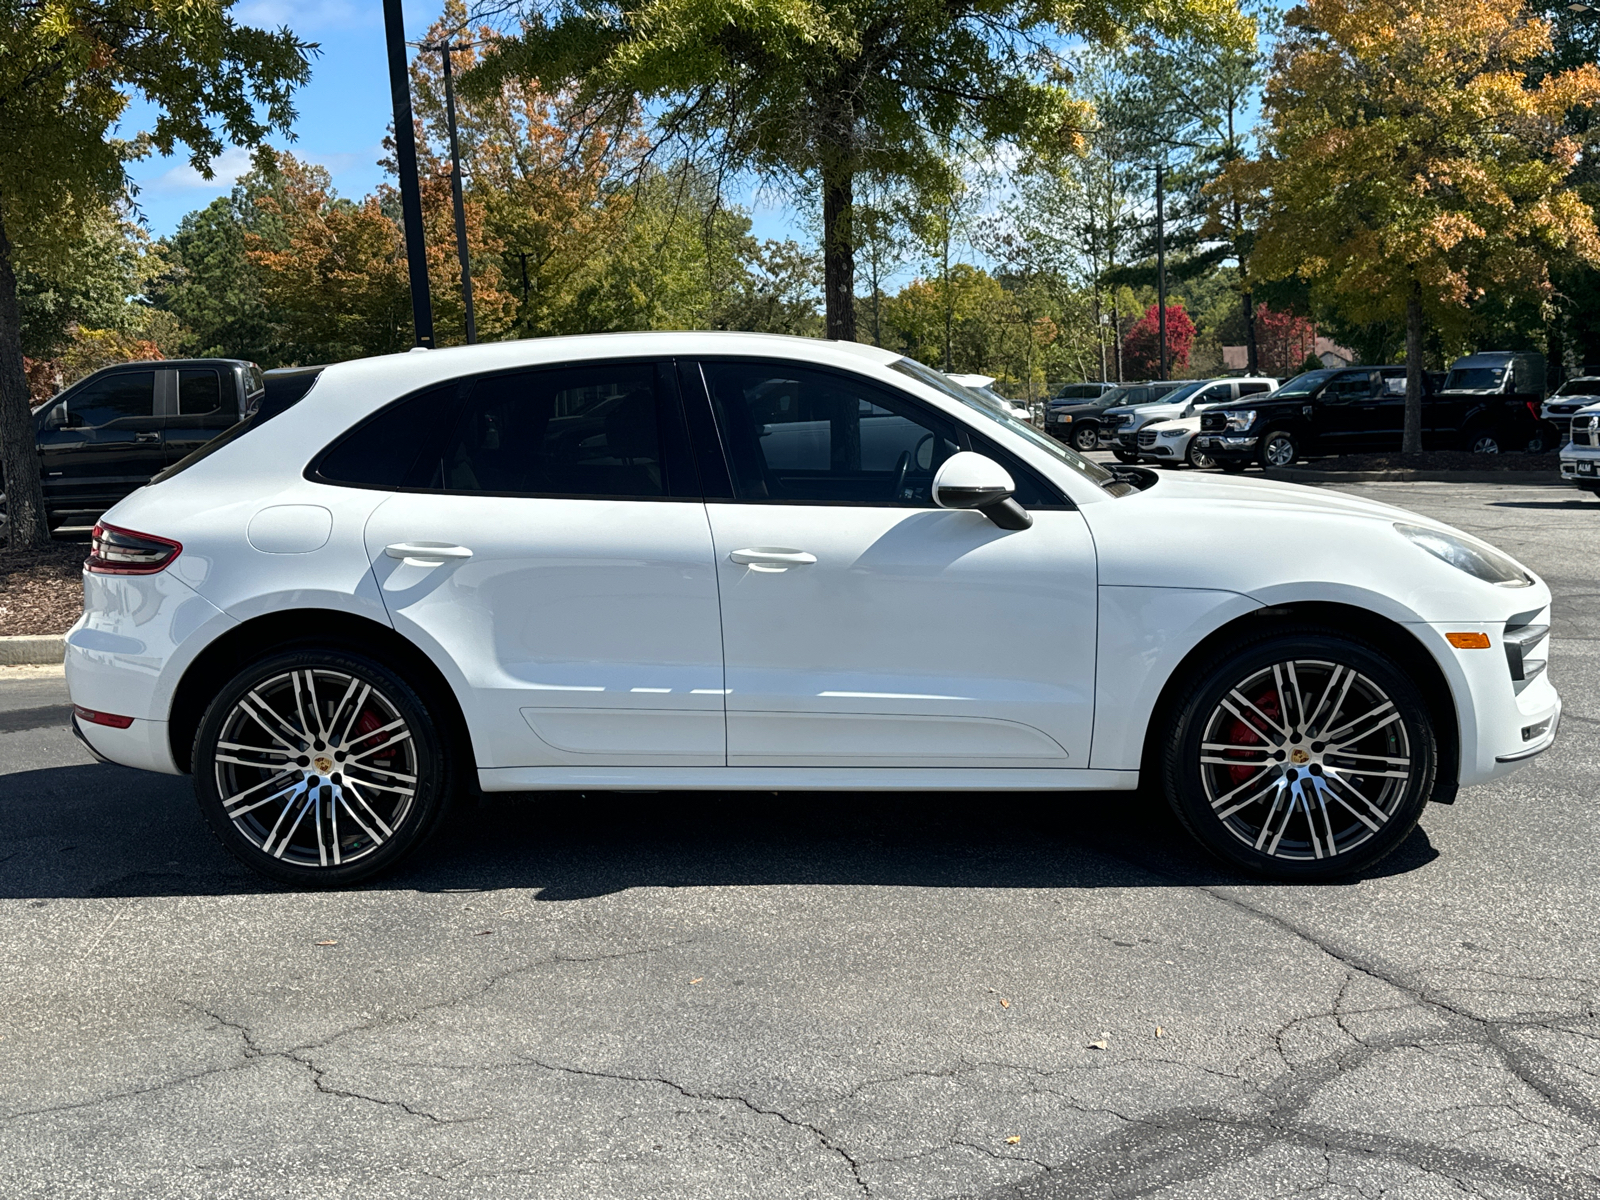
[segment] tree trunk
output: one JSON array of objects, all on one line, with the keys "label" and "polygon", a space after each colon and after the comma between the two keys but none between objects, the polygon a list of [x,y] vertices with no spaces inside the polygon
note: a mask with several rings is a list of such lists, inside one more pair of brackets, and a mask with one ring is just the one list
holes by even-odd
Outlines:
[{"label": "tree trunk", "polygon": [[828,164],[823,168],[823,237],[825,316],[825,337],[835,340],[855,341],[857,333],[854,300],[854,240],[851,225],[851,212],[853,200],[853,173],[843,164]]},{"label": "tree trunk", "polygon": [[17,283],[11,260],[11,245],[0,214],[0,471],[3,475],[6,505],[8,546],[13,550],[45,546],[50,541],[25,368],[23,362]]},{"label": "tree trunk", "polygon": [[1423,369],[1423,315],[1420,283],[1413,280],[1407,300],[1406,317],[1406,348],[1407,382],[1404,417],[1404,429],[1401,449],[1403,454],[1416,454],[1422,452]]},{"label": "tree trunk", "polygon": [[[1253,294],[1247,287],[1243,294],[1244,315],[1247,355],[1247,374],[1253,377],[1260,374],[1259,354]],[[1298,368],[1292,372],[1285,366],[1285,376],[1298,373]]]},{"label": "tree trunk", "polygon": [[1566,360],[1565,313],[1558,310],[1547,327],[1546,357],[1547,363],[1546,388],[1552,392],[1565,380]]}]

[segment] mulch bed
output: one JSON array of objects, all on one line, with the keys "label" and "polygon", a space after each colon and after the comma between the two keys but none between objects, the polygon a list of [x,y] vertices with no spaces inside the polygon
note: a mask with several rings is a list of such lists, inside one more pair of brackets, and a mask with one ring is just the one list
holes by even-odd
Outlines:
[{"label": "mulch bed", "polygon": [[11,551],[0,548],[0,636],[63,634],[77,620],[82,610],[81,568],[88,549],[86,543],[58,542],[44,549]]},{"label": "mulch bed", "polygon": [[1321,459],[1303,460],[1295,466],[1320,471],[1378,471],[1382,470],[1473,471],[1541,471],[1559,475],[1559,455],[1555,453],[1530,454],[1526,453],[1474,454],[1464,451],[1434,451],[1414,454],[1389,453],[1355,454]]}]

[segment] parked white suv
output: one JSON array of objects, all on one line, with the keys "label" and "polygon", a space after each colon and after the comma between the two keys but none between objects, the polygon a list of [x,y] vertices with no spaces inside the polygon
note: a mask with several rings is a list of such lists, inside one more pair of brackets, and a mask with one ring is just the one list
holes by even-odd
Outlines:
[{"label": "parked white suv", "polygon": [[1141,434],[1150,424],[1194,416],[1201,409],[1212,404],[1229,403],[1246,396],[1269,393],[1278,387],[1279,380],[1268,377],[1243,377],[1237,378],[1195,381],[1153,403],[1108,410],[1106,414],[1106,431],[1113,440],[1116,457],[1125,462],[1136,462],[1142,457],[1162,461],[1182,461],[1182,452],[1174,453],[1167,439],[1141,438]]},{"label": "parked white suv", "polygon": [[1595,403],[1570,414],[1569,437],[1560,452],[1560,470],[1563,479],[1573,482],[1581,489],[1600,496],[1600,403]]},{"label": "parked white suv", "polygon": [[[98,756],[132,767],[192,775],[202,812],[223,843],[251,867],[294,886],[344,884],[389,867],[428,836],[457,790],[882,790],[1127,792],[1148,777],[1202,843],[1234,864],[1283,878],[1321,878],[1364,868],[1404,840],[1429,800],[1504,774],[1552,744],[1561,707],[1544,669],[1551,594],[1543,582],[1495,548],[1423,517],[1346,495],[1265,481],[1107,471],[915,361],[859,344],[713,332],[550,338],[405,354],[328,366],[302,400],[265,423],[244,422],[105,514],[85,568],[85,611],[66,639],[74,728]],[[1038,629],[1067,624],[1091,636],[1040,639]]]}]

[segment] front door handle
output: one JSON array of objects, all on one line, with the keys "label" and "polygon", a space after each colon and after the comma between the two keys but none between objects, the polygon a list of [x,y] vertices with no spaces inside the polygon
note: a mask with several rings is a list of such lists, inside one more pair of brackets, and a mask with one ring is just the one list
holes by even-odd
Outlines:
[{"label": "front door handle", "polygon": [[135,436],[135,440],[142,443],[157,442],[161,441],[161,436],[160,432],[136,432]]},{"label": "front door handle", "polygon": [[732,551],[728,557],[734,564],[747,565],[756,570],[785,570],[790,567],[813,564],[817,561],[815,555],[800,550],[778,547],[756,547]]},{"label": "front door handle", "polygon": [[449,561],[471,559],[473,552],[469,549],[459,545],[431,542],[401,542],[386,546],[385,552],[388,557],[401,560],[408,566],[437,566]]}]

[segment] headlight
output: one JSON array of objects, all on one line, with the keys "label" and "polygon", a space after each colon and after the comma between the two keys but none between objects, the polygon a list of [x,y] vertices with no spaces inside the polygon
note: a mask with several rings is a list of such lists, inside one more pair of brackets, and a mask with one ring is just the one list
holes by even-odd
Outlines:
[{"label": "headlight", "polygon": [[1414,544],[1443,561],[1485,582],[1506,587],[1529,587],[1534,581],[1515,561],[1490,547],[1445,532],[1417,526],[1397,523],[1395,529]]},{"label": "headlight", "polygon": [[1165,438],[1174,438],[1183,436],[1186,431],[1181,429],[1172,429],[1170,430],[1162,430],[1158,431],[1158,436]]},{"label": "headlight", "polygon": [[1225,423],[1224,427],[1226,431],[1243,431],[1249,429],[1253,424],[1256,418],[1256,410],[1235,410],[1222,412]]}]

